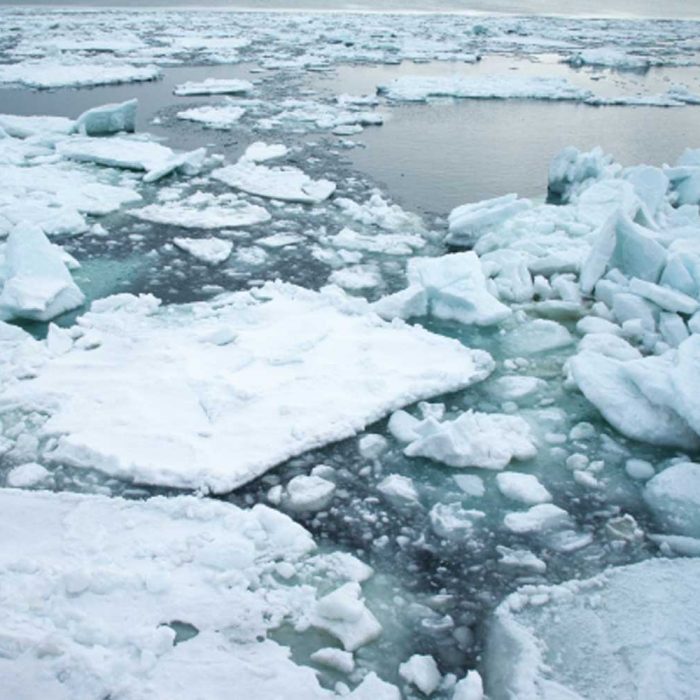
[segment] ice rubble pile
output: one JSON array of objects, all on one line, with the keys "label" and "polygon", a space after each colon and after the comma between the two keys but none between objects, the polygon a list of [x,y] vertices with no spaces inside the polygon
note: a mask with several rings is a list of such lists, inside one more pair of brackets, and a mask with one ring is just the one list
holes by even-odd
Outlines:
[{"label": "ice rubble pile", "polygon": [[700,561],[691,559],[656,559],[610,570],[601,576],[585,581],[573,581],[556,586],[527,586],[510,595],[497,609],[490,627],[485,664],[488,697],[494,700],[543,700],[547,698],[598,698],[602,700],[653,699],[666,700],[695,698],[700,681],[700,672],[695,661],[700,650],[699,600],[700,596]]},{"label": "ice rubble pile", "polygon": [[[0,683],[7,698],[43,697],[52,700],[83,700],[114,695],[127,700],[168,699],[189,694],[194,686],[212,700],[229,698],[232,686],[241,697],[319,699],[339,697],[320,685],[314,669],[293,663],[288,650],[268,637],[268,631],[290,624],[299,632],[313,626],[323,629],[353,651],[379,634],[382,628],[363,602],[361,584],[373,571],[349,555],[315,554],[312,536],[288,517],[261,504],[245,511],[227,503],[191,497],[155,498],[146,501],[0,489],[0,533],[5,544],[0,555],[0,586],[4,593],[3,653],[0,657]],[[347,697],[357,700],[399,700],[399,691],[370,672]]]},{"label": "ice rubble pile", "polygon": [[[488,376],[494,365],[488,353],[469,350],[457,342],[399,322],[387,324],[376,316],[364,300],[352,299],[336,288],[317,293],[289,285],[269,283],[259,291],[233,294],[208,303],[160,308],[156,298],[119,295],[92,303],[92,310],[68,330],[56,329],[45,344],[27,338],[8,340],[8,356],[24,359],[6,377],[16,376],[2,395],[0,413],[41,409],[47,419],[39,430],[41,461],[56,461],[80,467],[96,467],[110,474],[148,483],[226,492],[257,477],[271,467],[305,451],[350,436],[393,410],[436,394],[461,389]],[[24,364],[33,366],[28,376]]]}]

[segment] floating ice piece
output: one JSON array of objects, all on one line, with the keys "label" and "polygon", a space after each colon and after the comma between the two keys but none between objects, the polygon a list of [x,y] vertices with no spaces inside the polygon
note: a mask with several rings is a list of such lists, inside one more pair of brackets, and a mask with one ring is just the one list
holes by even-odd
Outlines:
[{"label": "floating ice piece", "polygon": [[246,112],[245,108],[232,104],[226,104],[224,105],[206,105],[185,110],[177,113],[176,115],[179,120],[198,122],[204,124],[207,128],[228,130],[237,123]]},{"label": "floating ice piece", "polygon": [[[404,324],[387,324],[371,313],[366,302],[348,297],[336,289],[317,294],[291,285],[269,283],[260,290],[225,296],[212,303],[157,308],[154,297],[115,296],[93,303],[92,312],[81,318],[80,329],[101,335],[101,346],[89,351],[74,348],[37,369],[37,377],[4,393],[3,405],[27,408],[39,405],[51,416],[42,431],[58,438],[57,448],[50,456],[52,460],[99,469],[123,478],[186,488],[206,487],[216,492],[228,492],[297,454],[350,436],[402,406],[481,381],[492,371],[493,362],[487,353],[467,349],[459,343]],[[221,346],[205,339],[223,329],[236,340]]]},{"label": "floating ice piece", "polygon": [[563,348],[573,343],[573,338],[565,327],[554,321],[543,319],[536,319],[527,322],[510,331],[504,340],[504,344],[508,352],[512,355],[529,355]]},{"label": "floating ice piece", "polygon": [[683,462],[669,467],[654,476],[647,482],[644,492],[644,498],[662,525],[669,528],[673,533],[699,538],[700,534],[700,465],[688,462]]},{"label": "floating ice piece", "polygon": [[439,686],[442,680],[442,676],[435,660],[432,656],[415,654],[399,666],[399,675],[405,680],[413,685],[425,695],[428,696],[432,695]]},{"label": "floating ice piece", "polygon": [[378,92],[391,100],[404,101],[424,101],[432,97],[448,97],[476,99],[528,99],[564,101],[583,101],[594,95],[588,90],[576,87],[566,79],[540,77],[504,75],[493,74],[484,77],[455,75],[434,77],[420,76],[403,76],[378,87]]},{"label": "floating ice piece", "polygon": [[589,401],[593,403],[613,427],[628,437],[653,444],[692,449],[700,448],[700,391],[698,387],[698,367],[700,363],[700,336],[692,335],[676,348],[660,356],[651,356],[624,362],[609,358],[594,352],[584,351],[570,359],[569,366],[573,379]]},{"label": "floating ice piece", "polygon": [[463,205],[452,210],[448,218],[449,232],[445,240],[449,244],[457,246],[472,247],[484,233],[501,225],[511,217],[532,207],[530,200],[518,199],[517,194],[509,194],[501,197]]},{"label": "floating ice piece", "polygon": [[289,246],[293,246],[305,241],[306,239],[304,235],[293,233],[286,233],[283,232],[256,239],[256,244],[269,248],[283,248]]},{"label": "floating ice piece", "polygon": [[638,564],[612,569],[598,577],[584,581],[572,581],[556,586],[527,586],[510,595],[497,609],[490,626],[485,659],[488,697],[495,699],[539,700],[545,698],[595,698],[599,700],[637,700],[642,697],[657,700],[692,699],[700,685],[700,670],[695,660],[700,652],[700,561],[653,559]]},{"label": "floating ice piece", "polygon": [[416,214],[406,211],[397,204],[392,204],[383,197],[379,190],[373,192],[367,201],[359,203],[347,198],[339,197],[332,202],[341,210],[343,214],[357,223],[367,226],[378,227],[387,231],[404,234],[408,231],[421,232],[424,228],[421,218]]},{"label": "floating ice piece", "polygon": [[397,505],[415,504],[419,501],[418,493],[412,480],[408,477],[397,474],[391,474],[378,483],[377,490],[385,496],[388,500]]},{"label": "floating ice piece", "polygon": [[599,146],[588,152],[582,152],[571,145],[559,152],[552,160],[549,167],[548,182],[549,192],[555,195],[564,203],[571,201],[573,196],[579,193],[589,185],[603,178],[614,174],[620,167],[614,163],[612,156],[606,155]]},{"label": "floating ice piece", "polygon": [[422,237],[415,234],[383,233],[363,234],[346,227],[334,236],[330,236],[325,240],[334,247],[349,250],[358,250],[376,253],[407,256],[424,247],[426,243]]},{"label": "floating ice piece", "polygon": [[561,508],[551,503],[542,503],[533,506],[525,512],[516,512],[508,513],[504,518],[504,524],[508,530],[518,534],[536,533],[561,529],[571,525],[571,520],[567,512]]},{"label": "floating ice piece", "polygon": [[7,241],[4,252],[4,261],[0,267],[0,280],[3,284],[0,294],[0,317],[5,319],[18,318],[47,321],[65,312],[78,307],[84,302],[84,296],[73,280],[64,262],[60,249],[50,243],[39,226],[28,224],[20,224],[12,232]]},{"label": "floating ice piece", "polygon": [[177,85],[173,91],[174,95],[185,96],[211,95],[234,94],[245,94],[251,92],[254,87],[250,81],[242,79],[226,79],[208,78],[203,81],[190,81]]},{"label": "floating ice piece", "polygon": [[16,83],[35,88],[55,88],[73,86],[88,86],[150,81],[160,77],[161,71],[155,66],[138,66],[113,61],[105,61],[70,59],[65,56],[60,56],[56,59],[51,58],[0,65],[0,83]]},{"label": "floating ice piece", "polygon": [[523,503],[527,505],[534,505],[551,501],[552,497],[550,493],[534,475],[512,472],[503,472],[496,475],[496,482],[499,490],[506,498]]},{"label": "floating ice piece", "polygon": [[265,208],[252,204],[233,194],[216,195],[212,193],[198,192],[188,197],[176,201],[159,204],[155,203],[141,208],[128,210],[130,215],[142,220],[188,228],[209,229],[246,227],[270,221],[271,216]]},{"label": "floating ice piece", "polygon": [[313,512],[323,510],[331,501],[336,488],[334,483],[318,476],[310,475],[298,475],[289,481],[286,488],[286,503],[290,509],[297,511],[304,511]]},{"label": "floating ice piece", "polygon": [[547,568],[547,564],[533,553],[527,550],[516,550],[498,544],[496,548],[500,558],[498,562],[500,566],[521,570],[528,570],[537,573],[544,573]]},{"label": "floating ice piece", "polygon": [[372,308],[379,316],[387,320],[395,318],[408,319],[408,318],[424,316],[428,314],[428,295],[425,289],[419,285],[411,285],[404,290],[381,298],[372,304]]},{"label": "floating ice piece", "polygon": [[271,168],[256,164],[244,158],[236,163],[216,170],[212,173],[212,177],[221,181],[228,185],[248,193],[268,198],[310,204],[317,204],[328,198],[335,191],[336,185],[326,179],[316,180],[312,179],[302,171],[293,167],[283,167]]},{"label": "floating ice piece", "polygon": [[454,467],[477,467],[498,470],[508,465],[512,459],[530,459],[536,455],[537,449],[528,423],[520,417],[501,414],[490,414],[467,411],[454,420],[440,422],[432,417],[420,422],[414,429],[418,437],[408,444],[403,452],[409,457],[426,457]]},{"label": "floating ice piece", "polygon": [[[228,503],[191,497],[155,498],[146,501],[2,489],[0,493],[0,533],[5,544],[0,555],[0,586],[7,596],[3,610],[5,648],[0,664],[0,685],[9,698],[26,697],[27,690],[53,700],[85,700],[117,693],[125,700],[139,700],[145,697],[166,700],[194,688],[211,700],[229,698],[233,686],[241,698],[311,700],[331,700],[336,694],[321,687],[312,669],[294,664],[287,649],[264,637],[285,620],[304,620],[309,606],[313,605],[314,587],[290,585],[267,574],[281,563],[302,580],[315,544],[309,533],[286,516],[261,505],[244,511]],[[372,686],[390,689],[374,676],[348,697],[365,699]],[[342,580],[332,571],[333,555],[314,555],[317,566],[327,562],[332,582]],[[47,638],[55,652],[47,654]],[[178,640],[182,627],[190,632]],[[32,605],[41,600],[40,614]]]},{"label": "floating ice piece", "polygon": [[481,498],[485,493],[485,487],[482,478],[476,475],[464,474],[458,474],[453,476],[453,479],[461,490],[468,495],[477,498]]},{"label": "floating ice piece", "polygon": [[366,459],[376,459],[388,448],[388,440],[383,436],[372,432],[361,437],[358,441],[358,449],[361,456]]},{"label": "floating ice piece", "polygon": [[460,503],[456,502],[451,504],[437,503],[430,510],[429,517],[431,526],[436,535],[447,540],[464,540],[473,534],[476,524],[485,517],[485,513],[479,510],[462,508]]},{"label": "floating ice piece", "polygon": [[352,652],[378,638],[382,631],[382,627],[378,621],[365,605],[361,597],[361,586],[355,582],[349,582],[320,599],[316,604],[312,620],[314,626],[327,632],[335,637],[342,643],[345,650]]},{"label": "floating ice piece", "polygon": [[452,696],[452,700],[484,700],[484,692],[482,679],[478,671],[470,670],[467,675],[456,684]]},{"label": "floating ice piece", "polygon": [[136,127],[136,116],[138,104],[137,98],[118,104],[108,104],[90,109],[80,115],[75,122],[75,130],[84,135],[91,136],[100,136],[109,135],[121,132],[134,132]]},{"label": "floating ice piece", "polygon": [[629,288],[630,292],[638,295],[654,303],[660,308],[670,312],[677,312],[691,315],[700,308],[700,302],[693,298],[683,293],[673,289],[635,278],[631,278]]},{"label": "floating ice piece", "polygon": [[381,274],[375,265],[355,265],[333,271],[329,277],[329,283],[336,285],[348,290],[356,290],[371,289],[380,286],[382,282]]},{"label": "floating ice piece", "polygon": [[51,473],[40,464],[32,462],[23,464],[13,468],[7,475],[6,482],[7,486],[15,488],[26,488],[36,486],[47,480]]},{"label": "floating ice piece", "polygon": [[260,163],[283,157],[288,154],[288,148],[282,144],[269,144],[259,141],[249,145],[241,158],[257,163]]},{"label": "floating ice piece", "polygon": [[507,375],[497,379],[489,385],[489,392],[495,395],[501,400],[516,401],[531,396],[537,393],[546,387],[546,382],[533,376],[515,375]]},{"label": "floating ice piece", "polygon": [[424,290],[428,303],[429,312],[439,318],[484,326],[496,324],[508,317],[511,312],[509,308],[497,300],[486,288],[486,281],[478,256],[473,252],[468,252],[451,254],[435,258],[412,258],[408,264],[407,277],[410,285],[408,289],[380,300],[378,306],[383,316],[391,308],[412,314],[416,310],[424,313],[422,305],[415,302],[420,300],[420,289]]},{"label": "floating ice piece", "polygon": [[199,260],[208,264],[219,264],[225,261],[229,256],[233,248],[233,242],[217,238],[211,238],[201,239],[177,237],[173,239],[174,245],[188,253]]},{"label": "floating ice piece", "polygon": [[74,127],[75,121],[64,117],[48,116],[25,116],[6,114],[0,114],[0,128],[8,135],[12,137],[23,139],[40,134],[70,134]]},{"label": "floating ice piece", "polygon": [[352,672],[355,667],[355,661],[352,653],[331,647],[327,647],[318,650],[310,655],[310,660],[314,662],[341,672],[347,674]]},{"label": "floating ice piece", "polygon": [[634,55],[618,49],[610,47],[601,47],[578,51],[565,59],[566,62],[575,67],[580,67],[586,65],[613,68],[620,70],[646,70],[650,68],[651,62],[648,57]]},{"label": "floating ice piece", "polygon": [[175,154],[171,149],[156,142],[117,137],[103,138],[78,137],[57,143],[57,150],[63,157],[82,162],[91,162],[101,165],[139,171],[147,171],[143,181],[151,182],[179,169],[189,174],[197,173],[205,154],[205,149],[200,149],[184,154]]}]

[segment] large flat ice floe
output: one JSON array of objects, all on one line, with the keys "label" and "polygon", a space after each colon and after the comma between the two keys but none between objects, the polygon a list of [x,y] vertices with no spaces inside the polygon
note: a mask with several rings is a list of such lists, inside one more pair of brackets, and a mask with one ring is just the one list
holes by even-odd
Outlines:
[{"label": "large flat ice floe", "polygon": [[57,438],[41,459],[97,468],[123,478],[148,483],[225,492],[242,485],[292,456],[352,435],[392,411],[416,401],[465,387],[488,376],[494,364],[487,352],[466,349],[460,343],[396,321],[390,324],[379,319],[364,301],[352,299],[336,288],[317,293],[289,285],[270,283],[258,291],[224,296],[213,302],[160,308],[153,297],[118,296],[95,302],[70,335],[83,336],[57,356],[38,361],[34,378],[15,382],[3,394],[0,410],[41,410],[49,416],[40,433]]},{"label": "large flat ice floe", "polygon": [[585,581],[573,581],[557,586],[527,586],[508,597],[497,609],[491,625],[485,665],[488,697],[494,700],[585,700],[694,700],[700,685],[700,668],[697,663],[700,647],[700,561],[691,559],[668,560],[657,559],[612,570],[596,578]]},{"label": "large flat ice floe", "polygon": [[[128,700],[169,700],[180,697],[226,700],[234,687],[238,698],[329,700],[337,694],[322,688],[313,669],[293,663],[288,650],[267,637],[268,631],[288,623],[301,632],[312,624],[311,615],[325,607],[316,587],[322,571],[325,585],[362,592],[356,574],[372,572],[348,555],[319,555],[309,533],[286,516],[261,505],[245,511],[229,504],[194,497],[156,498],[146,501],[0,489],[0,535],[5,543],[0,556],[0,587],[3,592],[3,652],[0,658],[0,684],[3,696],[15,700],[91,700],[110,697]],[[398,690],[370,673],[348,697],[398,700]],[[371,615],[359,596],[355,604]]]}]

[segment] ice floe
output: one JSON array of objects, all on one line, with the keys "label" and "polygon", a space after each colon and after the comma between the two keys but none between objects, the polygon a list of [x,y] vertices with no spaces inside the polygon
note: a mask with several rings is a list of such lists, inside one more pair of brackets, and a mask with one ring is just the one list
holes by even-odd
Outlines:
[{"label": "ice floe", "polygon": [[[316,588],[306,576],[325,560],[325,555],[310,556],[315,546],[310,534],[288,517],[259,504],[249,511],[217,501],[187,497],[138,501],[60,493],[33,493],[2,489],[0,531],[7,544],[0,557],[0,582],[9,599],[4,608],[6,649],[0,662],[0,683],[11,697],[27,697],[27,690],[53,700],[79,700],[116,694],[128,700],[175,697],[197,686],[208,698],[224,700],[234,686],[241,697],[319,699],[338,697],[321,687],[313,669],[295,664],[286,648],[269,639],[268,632],[288,621],[301,630],[310,625],[309,610],[316,605],[328,615],[344,615],[345,622],[335,617],[329,627],[348,626],[343,636],[358,628],[353,602],[368,623],[372,615],[359,598],[360,584],[331,573],[339,590],[355,593],[346,610],[326,597],[316,602]],[[375,697],[393,698],[392,687],[371,674],[348,697],[361,699],[375,685]],[[349,638],[358,645],[372,637],[367,632]],[[41,614],[33,607],[40,600]]]},{"label": "ice floe", "polygon": [[134,132],[136,127],[136,114],[139,100],[133,99],[122,103],[103,105],[87,110],[76,119],[75,130],[84,135],[91,136],[109,135],[121,132]]},{"label": "ice floe", "polygon": [[175,95],[186,96],[240,94],[245,94],[251,92],[255,86],[250,81],[242,79],[225,79],[209,78],[203,81],[190,81],[177,85],[173,91]]},{"label": "ice floe", "polygon": [[218,264],[224,262],[229,256],[233,248],[233,242],[213,237],[202,239],[177,237],[173,239],[174,245],[201,261],[210,264]]},{"label": "ice floe", "polygon": [[364,301],[350,299],[336,289],[318,293],[280,284],[269,284],[259,291],[222,297],[217,302],[159,308],[156,298],[121,295],[93,303],[92,311],[81,318],[73,334],[95,339],[86,349],[78,341],[67,353],[44,361],[33,379],[13,384],[3,396],[3,410],[29,410],[42,405],[49,418],[40,431],[57,439],[42,459],[102,470],[135,481],[225,492],[243,484],[290,457],[353,434],[397,408],[437,394],[462,388],[486,377],[494,366],[487,353],[465,349],[460,343],[400,323],[386,324],[375,316]]},{"label": "ice floe", "polygon": [[206,127],[216,129],[228,129],[237,123],[245,113],[245,108],[233,104],[222,106],[207,105],[186,110],[177,113],[177,118],[181,120],[203,123]]}]

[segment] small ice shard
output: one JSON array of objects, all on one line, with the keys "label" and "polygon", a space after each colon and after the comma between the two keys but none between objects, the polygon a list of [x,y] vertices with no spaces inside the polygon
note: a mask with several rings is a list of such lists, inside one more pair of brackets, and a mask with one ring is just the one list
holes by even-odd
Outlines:
[{"label": "small ice shard", "polygon": [[574,147],[567,147],[558,153],[552,160],[549,167],[548,184],[549,192],[555,195],[564,203],[568,203],[576,193],[584,189],[587,185],[619,170],[619,166],[614,165],[612,157],[604,154],[603,150],[598,146],[589,152],[582,152]]},{"label": "small ice shard", "polygon": [[356,250],[393,255],[410,255],[425,246],[425,241],[421,236],[414,234],[388,233],[379,233],[375,232],[364,234],[346,227],[338,233],[326,239],[329,244],[336,248],[348,250]]},{"label": "small ice shard", "polygon": [[349,582],[317,601],[312,620],[314,626],[327,632],[335,637],[342,643],[345,650],[351,652],[375,640],[382,633],[382,627],[374,616],[366,607],[361,597],[361,588],[357,582]]},{"label": "small ice shard", "polygon": [[503,414],[490,414],[467,411],[454,420],[440,422],[431,418],[421,422],[415,428],[417,437],[408,444],[403,452],[409,457],[426,457],[454,467],[477,467],[498,470],[502,469],[510,463],[512,459],[530,459],[536,455],[537,450],[529,424],[522,417]]},{"label": "small ice shard", "polygon": [[75,130],[81,134],[88,136],[102,136],[114,134],[121,132],[134,132],[136,127],[136,116],[138,104],[137,98],[122,103],[102,105],[83,112],[75,121]]},{"label": "small ice shard", "polygon": [[331,647],[328,647],[317,650],[310,655],[310,660],[319,664],[346,674],[351,673],[355,667],[355,661],[352,653]]},{"label": "small ice shard", "polygon": [[529,505],[534,505],[551,501],[552,497],[550,493],[534,475],[512,472],[503,472],[496,475],[496,480],[499,491],[508,499],[520,502]]},{"label": "small ice shard", "polygon": [[311,512],[323,510],[330,504],[336,488],[334,483],[318,476],[310,475],[298,475],[290,480],[286,488],[286,499],[282,499],[292,511]]},{"label": "small ice shard", "polygon": [[203,81],[190,81],[177,85],[173,91],[174,95],[183,96],[215,95],[230,94],[245,94],[252,91],[254,87],[250,81],[242,79],[228,79],[208,78]]},{"label": "small ice shard", "polygon": [[497,396],[500,400],[511,401],[517,401],[537,393],[546,387],[546,382],[536,377],[521,375],[507,375],[499,378],[492,382],[488,388],[489,392]]},{"label": "small ice shard", "polygon": [[453,690],[452,700],[484,700],[484,691],[482,679],[478,671],[474,670],[470,670],[464,678],[457,682]]},{"label": "small ice shard", "polygon": [[246,111],[243,107],[232,104],[227,104],[223,105],[207,105],[196,107],[181,111],[176,114],[177,118],[181,120],[201,123],[208,128],[226,130],[237,124]]},{"label": "small ice shard", "polygon": [[360,438],[358,442],[358,449],[362,457],[366,459],[376,459],[387,449],[388,445],[386,438],[381,435],[373,433],[368,433]]},{"label": "small ice shard", "polygon": [[43,466],[34,462],[19,465],[10,470],[7,475],[6,480],[7,486],[17,488],[27,488],[36,486],[47,480],[51,473]]},{"label": "small ice shard", "polygon": [[326,179],[314,180],[300,170],[291,166],[272,168],[257,164],[244,158],[236,163],[216,170],[212,173],[212,177],[230,186],[253,195],[285,201],[298,202],[308,204],[317,204],[328,198],[335,191],[336,185]]},{"label": "small ice shard", "polygon": [[652,464],[644,460],[638,459],[628,459],[625,464],[625,471],[631,478],[642,481],[646,481],[655,476],[656,472]]},{"label": "small ice shard", "polygon": [[410,659],[399,666],[399,675],[409,683],[413,685],[425,695],[430,696],[436,691],[442,680],[442,676],[435,660],[432,656],[415,654]]},{"label": "small ice shard", "polygon": [[252,204],[233,194],[217,195],[200,191],[177,201],[151,204],[141,208],[128,210],[130,215],[142,220],[188,228],[207,229],[246,227],[269,221],[272,217],[265,208]]},{"label": "small ice shard", "polygon": [[418,503],[418,493],[411,479],[407,477],[397,474],[391,474],[383,479],[377,486],[377,490],[391,502],[399,506],[408,504],[411,505]]},{"label": "small ice shard", "polygon": [[419,257],[409,259],[407,274],[410,292],[406,290],[379,300],[376,307],[384,317],[391,306],[409,312],[422,309],[415,299],[421,289],[426,293],[429,312],[438,318],[485,326],[497,324],[509,316],[511,311],[488,291],[485,278],[478,256],[473,252],[467,252],[450,254],[435,258]]},{"label": "small ice shard", "polygon": [[229,257],[233,247],[233,242],[214,237],[201,239],[177,237],[173,239],[174,245],[188,253],[199,260],[208,264],[219,264],[225,261]]},{"label": "small ice shard", "polygon": [[469,496],[477,498],[481,498],[485,493],[485,486],[482,478],[476,475],[462,474],[453,475],[453,479],[460,489]]},{"label": "small ice shard", "polygon": [[334,199],[334,205],[355,224],[359,224],[364,227],[377,227],[385,231],[405,234],[409,232],[420,232],[424,230],[423,222],[419,216],[405,210],[398,205],[387,201],[379,190],[374,190],[368,199],[362,203],[356,202],[348,198],[340,197]]},{"label": "small ice shard", "polygon": [[529,200],[518,199],[517,194],[510,194],[496,198],[463,205],[452,210],[448,218],[449,232],[445,242],[451,245],[467,247],[472,247],[484,233],[501,225],[514,215],[526,210],[532,206]]},{"label": "small ice shard", "polygon": [[438,503],[433,506],[429,514],[429,518],[431,526],[436,535],[446,540],[456,541],[468,538],[473,534],[475,527],[485,516],[484,512],[472,509],[464,509],[459,502],[448,504]]},{"label": "small ice shard", "polygon": [[547,568],[547,564],[533,553],[527,550],[520,550],[512,549],[498,544],[496,548],[500,558],[498,562],[500,566],[520,570],[528,570],[537,573],[544,573]]},{"label": "small ice shard", "polygon": [[656,475],[647,482],[644,491],[644,498],[659,522],[676,534],[700,538],[700,464],[682,462],[671,466]]},{"label": "small ice shard", "polygon": [[18,318],[46,321],[82,305],[84,301],[84,296],[73,280],[69,271],[63,261],[60,249],[50,243],[41,229],[32,225],[20,224],[14,228],[7,241],[4,253],[4,261],[0,269],[0,280],[3,284],[0,294],[0,317],[7,319]]},{"label": "small ice shard", "polygon": [[492,698],[594,698],[602,700],[637,700],[642,697],[666,700],[693,699],[700,684],[700,670],[695,660],[700,652],[700,561],[692,559],[657,559],[627,566],[610,568],[603,574],[588,580],[574,580],[555,586],[526,586],[513,593],[497,608],[489,627],[484,664],[488,695]]},{"label": "small ice shard", "polygon": [[571,520],[567,512],[561,508],[550,503],[544,503],[533,506],[525,512],[516,512],[508,513],[503,520],[507,529],[518,534],[536,533],[560,529],[571,525]]}]

